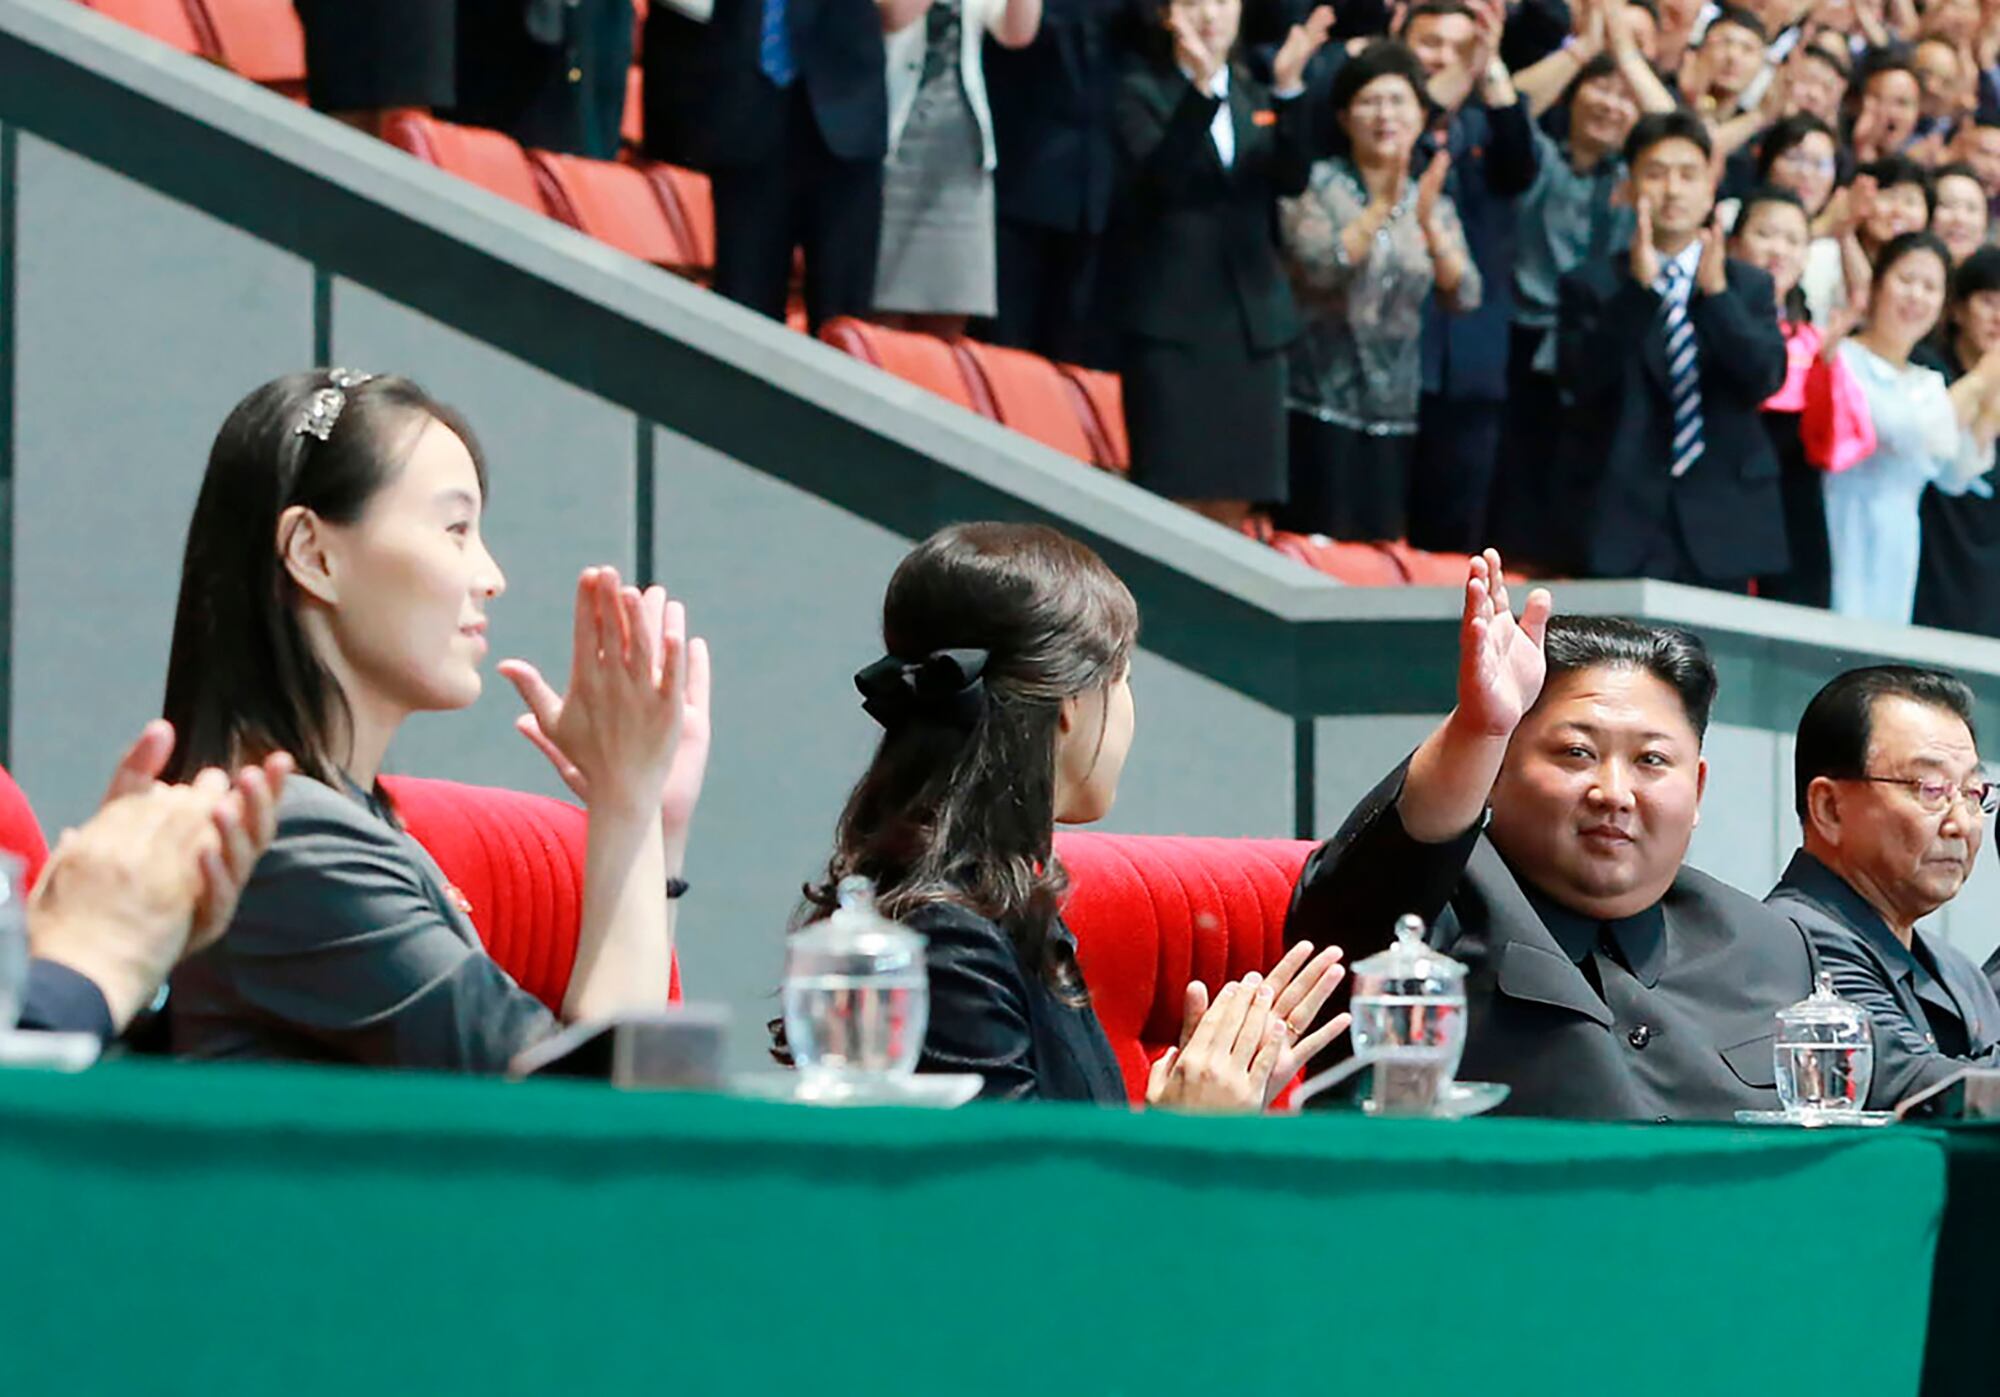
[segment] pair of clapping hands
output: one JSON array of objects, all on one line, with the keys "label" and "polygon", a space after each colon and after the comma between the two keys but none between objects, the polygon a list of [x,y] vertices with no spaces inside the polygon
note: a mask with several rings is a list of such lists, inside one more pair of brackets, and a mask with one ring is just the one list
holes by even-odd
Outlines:
[{"label": "pair of clapping hands", "polygon": [[1347,1029],[1351,1017],[1343,1012],[1314,1031],[1311,1025],[1346,974],[1341,947],[1329,946],[1316,955],[1310,942],[1295,944],[1265,977],[1254,973],[1227,985],[1212,1000],[1203,982],[1188,984],[1180,1043],[1154,1062],[1148,1081],[1147,1102],[1152,1106],[1214,1112],[1263,1111],[1303,1066]]},{"label": "pair of clapping hands", "polygon": [[62,833],[29,899],[27,921],[30,953],[66,966],[91,980],[103,995],[115,1028],[121,1030],[150,1000],[176,963],[213,943],[227,929],[250,874],[275,833],[278,798],[294,763],[281,752],[231,775],[217,768],[205,769],[187,784],[169,785],[158,780],[174,748],[174,730],[164,719],[148,723],[117,766],[100,808],[85,824]]}]

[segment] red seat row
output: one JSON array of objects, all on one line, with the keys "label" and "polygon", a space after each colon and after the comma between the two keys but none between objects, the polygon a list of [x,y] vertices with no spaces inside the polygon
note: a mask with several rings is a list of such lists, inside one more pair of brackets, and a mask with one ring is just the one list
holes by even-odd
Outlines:
[{"label": "red seat row", "polygon": [[89,8],[144,32],[180,50],[222,65],[246,78],[292,96],[303,95],[306,75],[304,32],[292,0],[82,0]]},{"label": "red seat row", "polygon": [[929,335],[889,329],[845,316],[824,325],[819,338],[846,353],[1037,440],[1058,451],[1123,475],[1131,466],[1117,375],[1052,362],[1034,354],[966,340],[950,342]]},{"label": "red seat row", "polygon": [[715,256],[713,202],[706,175],[662,164],[609,162],[527,149],[500,131],[457,125],[406,111],[390,117],[383,138],[400,149],[525,207],[586,233],[634,257],[698,279],[712,272]]}]

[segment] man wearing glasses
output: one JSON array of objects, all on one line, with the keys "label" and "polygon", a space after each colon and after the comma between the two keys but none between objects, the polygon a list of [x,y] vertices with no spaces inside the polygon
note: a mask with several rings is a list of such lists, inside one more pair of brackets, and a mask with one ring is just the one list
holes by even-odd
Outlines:
[{"label": "man wearing glasses", "polygon": [[1805,840],[1766,902],[1805,930],[1839,994],[1868,1011],[1874,1020],[1876,1059],[1870,1106],[1890,1107],[1970,1064],[2000,1066],[2000,998],[1967,955],[1917,923],[1958,894],[1981,848],[1987,818],[2000,803],[2000,788],[1988,783],[1980,764],[1969,687],[1948,672],[1904,666],[1877,666],[1841,673],[1813,698],[1799,724],[1795,758],[1795,800]]}]

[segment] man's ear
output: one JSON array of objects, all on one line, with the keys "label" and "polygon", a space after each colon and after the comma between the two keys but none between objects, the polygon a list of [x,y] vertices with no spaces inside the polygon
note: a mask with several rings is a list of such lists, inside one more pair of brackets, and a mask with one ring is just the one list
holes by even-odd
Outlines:
[{"label": "man's ear", "polygon": [[1821,839],[1836,847],[1841,843],[1841,817],[1839,784],[1829,778],[1821,776],[1810,781],[1806,795],[1806,813],[1804,835],[1817,830]]},{"label": "man's ear", "polygon": [[1696,783],[1696,803],[1694,825],[1698,827],[1700,820],[1700,807],[1704,796],[1709,770],[1709,766],[1706,756],[1698,757]]},{"label": "man's ear", "polygon": [[329,605],[337,604],[337,588],[328,551],[325,525],[311,509],[295,505],[283,510],[278,521],[275,543],[284,568],[293,581],[305,594]]}]

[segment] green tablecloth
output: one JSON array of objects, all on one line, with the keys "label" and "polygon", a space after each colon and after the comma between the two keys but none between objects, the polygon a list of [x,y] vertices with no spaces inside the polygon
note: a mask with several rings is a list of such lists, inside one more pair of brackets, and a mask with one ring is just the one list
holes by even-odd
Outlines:
[{"label": "green tablecloth", "polygon": [[597,1088],[291,1069],[108,1063],[77,1078],[0,1072],[0,1394],[366,1395],[371,1394],[1026,1394],[1031,1397],[1354,1393],[1903,1394],[1916,1392],[1944,1176],[1942,1144],[1929,1133],[1881,1131],[1836,1136],[1498,1121],[1216,1120],[1049,1106],[842,1112]]}]

